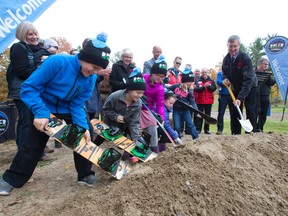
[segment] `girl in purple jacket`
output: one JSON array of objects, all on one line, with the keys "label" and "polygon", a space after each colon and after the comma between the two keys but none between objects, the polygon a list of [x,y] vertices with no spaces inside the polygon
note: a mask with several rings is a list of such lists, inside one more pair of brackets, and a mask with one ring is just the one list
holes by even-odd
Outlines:
[{"label": "girl in purple jacket", "polygon": [[[161,54],[153,65],[151,69],[150,74],[143,74],[144,79],[146,83],[147,88],[144,94],[147,97],[145,102],[149,109],[154,112],[160,115],[165,120],[164,109],[164,93],[163,80],[166,76],[167,70],[167,64],[164,58]],[[159,153],[159,148],[158,144],[157,123],[155,119],[147,109],[143,105],[140,117],[140,126],[143,130],[148,132],[151,136],[151,150],[156,153]]]}]

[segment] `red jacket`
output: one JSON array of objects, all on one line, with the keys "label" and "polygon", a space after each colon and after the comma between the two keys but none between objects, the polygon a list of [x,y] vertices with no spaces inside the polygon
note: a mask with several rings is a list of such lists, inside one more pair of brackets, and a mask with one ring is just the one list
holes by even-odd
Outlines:
[{"label": "red jacket", "polygon": [[[196,88],[194,89],[197,93],[197,95],[195,98],[196,104],[213,104],[214,102],[214,94],[213,92],[217,89],[215,81],[209,77],[208,77],[205,81],[203,77],[201,77],[197,80],[196,84]],[[205,83],[209,83],[210,85],[207,87],[205,87]]]},{"label": "red jacket", "polygon": [[169,84],[173,85],[174,84],[181,83],[182,79],[182,73],[179,69],[178,71],[178,75],[176,78],[176,75],[174,71],[174,68],[170,68],[170,70],[169,68],[167,74],[169,74]]}]

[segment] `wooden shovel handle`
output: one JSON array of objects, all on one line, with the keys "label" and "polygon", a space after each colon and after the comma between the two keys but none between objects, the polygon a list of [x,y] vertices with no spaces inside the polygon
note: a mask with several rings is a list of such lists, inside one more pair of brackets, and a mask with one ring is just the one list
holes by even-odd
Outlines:
[{"label": "wooden shovel handle", "polygon": [[222,83],[228,90],[233,102],[237,101],[236,100],[236,99],[233,93],[231,88],[223,81]]}]

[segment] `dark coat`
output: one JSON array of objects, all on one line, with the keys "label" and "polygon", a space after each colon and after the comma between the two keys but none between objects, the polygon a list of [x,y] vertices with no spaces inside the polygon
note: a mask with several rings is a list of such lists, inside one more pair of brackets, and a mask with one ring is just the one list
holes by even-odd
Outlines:
[{"label": "dark coat", "polygon": [[112,69],[109,80],[109,83],[111,87],[111,92],[116,92],[114,91],[125,89],[126,87],[126,85],[124,81],[123,80],[124,78],[126,82],[128,78],[128,77],[133,70],[135,66],[136,65],[131,64],[130,63],[126,69],[123,65],[123,64],[122,60],[119,61],[113,64]]},{"label": "dark coat", "polygon": [[29,45],[23,42],[18,42],[13,44],[10,50],[10,64],[8,67],[6,77],[7,79],[9,92],[8,93],[8,97],[12,99],[20,99],[20,93],[21,85],[37,68],[41,63],[41,58],[44,54],[48,56],[52,54],[38,45],[34,46],[35,45]]},{"label": "dark coat", "polygon": [[15,99],[20,99],[20,93],[21,85],[32,73],[37,68],[34,63],[34,54],[30,48],[29,45],[23,42],[18,42],[14,44],[13,44],[10,50],[10,63],[8,67],[6,76],[8,84],[8,98]]},{"label": "dark coat", "polygon": [[228,78],[230,81],[232,85],[232,89],[235,96],[238,100],[243,101],[245,100],[249,93],[252,87],[256,87],[257,85],[257,79],[253,69],[252,62],[249,56],[245,53],[240,50],[233,64],[231,61],[230,55],[229,53],[224,57],[222,67],[223,74],[223,78]]}]

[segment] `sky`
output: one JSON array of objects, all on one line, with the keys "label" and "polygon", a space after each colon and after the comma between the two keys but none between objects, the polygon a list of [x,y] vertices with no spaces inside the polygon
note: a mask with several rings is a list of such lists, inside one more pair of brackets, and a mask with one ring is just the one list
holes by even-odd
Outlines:
[{"label": "sky", "polygon": [[185,64],[192,64],[193,70],[197,68],[213,68],[220,62],[227,53],[227,41],[228,37],[235,34],[240,36],[242,42],[246,47],[258,37],[264,38],[268,35],[275,34],[288,37],[286,0],[244,0],[240,1],[222,0],[203,0],[199,1],[179,0],[175,1],[169,0],[108,0],[104,1],[90,0],[73,1],[69,0],[58,0],[33,23],[39,32],[41,38],[56,37],[65,37],[76,49],[86,37],[95,38],[97,34],[103,31],[108,34],[107,45],[111,48],[112,56],[125,48],[129,48],[133,51],[135,64],[142,69],[144,61],[152,58],[152,49],[154,45],[158,45],[162,48],[168,67],[172,67],[174,58],[178,56],[182,57],[182,64],[180,69],[184,69]]}]

